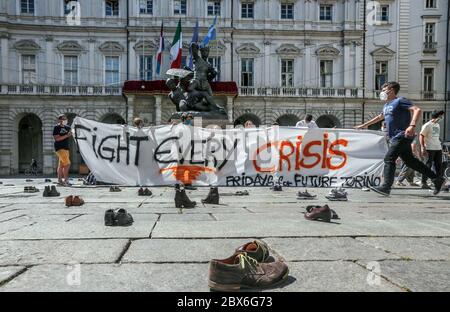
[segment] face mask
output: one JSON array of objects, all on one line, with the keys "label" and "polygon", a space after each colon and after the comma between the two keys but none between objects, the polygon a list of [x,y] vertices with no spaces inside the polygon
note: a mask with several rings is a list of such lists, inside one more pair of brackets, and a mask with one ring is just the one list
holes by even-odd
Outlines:
[{"label": "face mask", "polygon": [[388,99],[388,95],[387,93],[383,91],[383,92],[380,93],[380,97],[379,95],[381,101],[386,101]]},{"label": "face mask", "polygon": [[68,120],[63,120],[62,123],[64,126],[67,126],[68,122]]},{"label": "face mask", "polygon": [[186,125],[191,125],[192,123],[193,122],[189,119],[186,119],[185,124]]}]

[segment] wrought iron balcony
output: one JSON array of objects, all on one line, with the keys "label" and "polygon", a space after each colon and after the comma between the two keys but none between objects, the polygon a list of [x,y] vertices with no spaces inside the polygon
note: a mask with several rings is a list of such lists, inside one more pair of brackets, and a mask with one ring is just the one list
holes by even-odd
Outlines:
[{"label": "wrought iron balcony", "polygon": [[423,52],[426,53],[436,53],[437,51],[437,42],[424,42]]},{"label": "wrought iron balcony", "polygon": [[0,84],[0,94],[5,95],[60,95],[83,96],[101,96],[122,95],[122,87],[116,86],[80,86],[60,85],[22,84]]},{"label": "wrought iron balcony", "polygon": [[239,96],[272,97],[308,97],[315,98],[313,97],[328,98],[363,98],[363,89],[353,88],[313,88],[291,87],[245,87],[241,86],[239,89]]}]

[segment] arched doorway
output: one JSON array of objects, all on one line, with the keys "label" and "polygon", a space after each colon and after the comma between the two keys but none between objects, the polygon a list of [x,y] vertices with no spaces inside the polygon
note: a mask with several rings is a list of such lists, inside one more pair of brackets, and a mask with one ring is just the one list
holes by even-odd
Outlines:
[{"label": "arched doorway", "polygon": [[299,120],[299,119],[296,115],[290,114],[286,114],[281,116],[275,121],[280,125],[278,126],[295,126]]},{"label": "arched doorway", "polygon": [[38,172],[42,172],[43,164],[43,143],[42,126],[42,122],[39,117],[34,114],[27,114],[21,118],[18,125],[18,148],[19,172],[23,173],[27,168],[29,170],[32,159],[36,159],[38,166]]},{"label": "arched doorway", "polygon": [[[69,169],[71,173],[79,173],[79,169],[81,164],[85,164],[82,158],[80,153],[78,151],[75,140],[71,137],[69,140],[69,148],[71,164],[70,169]],[[68,120],[68,124],[72,129],[73,122],[75,118],[77,115],[74,113],[67,113],[66,116]]]},{"label": "arched doorway", "polygon": [[118,124],[122,125],[126,123],[124,119],[118,114],[116,113],[112,113],[105,115],[101,120],[101,122],[109,124]]},{"label": "arched doorway", "polygon": [[317,124],[319,128],[340,128],[341,126],[341,124],[337,117],[336,117],[332,115],[321,115],[316,121]]},{"label": "arched doorway", "polygon": [[241,125],[243,126],[244,125],[246,121],[250,120],[258,128],[261,123],[260,119],[255,115],[253,114],[248,113],[243,115],[242,115],[235,120],[234,125],[234,126]]}]

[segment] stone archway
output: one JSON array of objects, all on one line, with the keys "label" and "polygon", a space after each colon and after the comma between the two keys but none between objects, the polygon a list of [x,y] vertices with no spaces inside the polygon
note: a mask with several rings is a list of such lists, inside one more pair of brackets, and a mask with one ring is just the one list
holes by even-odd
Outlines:
[{"label": "stone archway", "polygon": [[29,170],[32,159],[36,159],[38,166],[38,172],[42,172],[43,164],[43,144],[42,121],[37,115],[30,113],[26,113],[18,122],[18,169],[22,174],[27,168]]},{"label": "stone archway", "polygon": [[319,128],[341,128],[341,123],[337,117],[333,115],[323,115],[318,118],[317,118],[316,122]]},{"label": "stone archway", "polygon": [[258,116],[255,115],[250,113],[246,113],[237,118],[234,123],[234,126],[240,125],[244,126],[245,122],[249,120],[253,122],[257,128],[261,123],[261,121]]},{"label": "stone archway", "polygon": [[125,120],[119,114],[115,113],[110,113],[103,116],[100,121],[104,123],[111,124],[119,124],[121,125],[126,124]]},{"label": "stone archway", "polygon": [[300,120],[299,117],[293,114],[287,114],[280,116],[276,121],[279,125],[280,126],[288,126],[292,127],[296,125],[299,120]]}]

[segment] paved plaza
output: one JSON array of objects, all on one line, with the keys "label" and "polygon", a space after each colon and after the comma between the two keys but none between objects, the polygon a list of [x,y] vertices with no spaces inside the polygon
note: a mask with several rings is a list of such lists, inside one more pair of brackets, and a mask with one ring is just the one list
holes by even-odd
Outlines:
[{"label": "paved plaza", "polygon": [[[0,291],[209,291],[207,283],[208,261],[213,258],[224,258],[230,256],[235,248],[255,238],[261,239],[269,245],[272,255],[287,262],[291,273],[285,283],[271,291],[382,291],[393,292],[416,291],[450,291],[450,193],[433,196],[427,190],[411,189],[394,189],[391,197],[385,198],[371,192],[348,188],[349,202],[330,202],[324,197],[330,189],[309,189],[318,198],[311,201],[296,200],[297,188],[284,188],[283,192],[275,193],[266,188],[219,188],[221,205],[199,205],[194,209],[179,209],[174,206],[174,189],[169,187],[151,187],[153,197],[137,197],[137,187],[123,187],[121,192],[111,193],[106,186],[84,187],[74,178],[74,187],[57,189],[62,193],[60,197],[43,198],[42,194],[45,184],[43,178],[34,178],[33,183],[21,179],[1,179],[0,192]],[[329,204],[341,218],[330,223],[307,221],[303,216],[306,204]],[[104,227],[104,212],[111,208],[125,208],[133,215],[135,222],[131,227]],[[80,207],[64,207],[64,197],[71,194],[81,196],[87,203]],[[200,188],[195,191],[187,191],[190,198],[198,202],[208,194],[208,188]],[[23,187],[34,185],[42,192],[32,194],[23,194]],[[237,190],[249,190],[249,196],[232,196]]]}]

